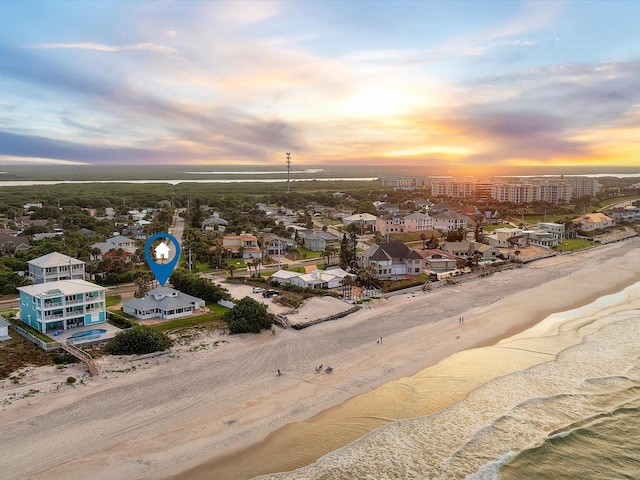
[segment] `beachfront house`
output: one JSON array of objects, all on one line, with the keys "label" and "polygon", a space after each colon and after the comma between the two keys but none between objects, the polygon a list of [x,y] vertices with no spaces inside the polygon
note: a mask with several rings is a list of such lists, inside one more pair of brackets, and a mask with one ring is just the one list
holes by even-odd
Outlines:
[{"label": "beachfront house", "polygon": [[475,255],[478,254],[482,256],[480,258],[485,260],[490,259],[495,259],[499,254],[499,250],[493,246],[480,243],[463,240],[458,242],[446,242],[442,245],[441,250],[457,257],[463,258],[466,260],[471,259],[475,259]]},{"label": "beachfront house", "polygon": [[518,228],[498,228],[493,231],[493,233],[484,235],[484,238],[487,242],[491,246],[504,248],[513,246],[513,242],[519,238],[523,237],[523,230]]},{"label": "beachfront house", "polygon": [[76,279],[42,283],[17,288],[20,293],[20,319],[32,327],[44,333],[48,333],[88,325],[100,324],[106,322],[105,288],[87,281]]},{"label": "beachfront house", "polygon": [[341,287],[345,277],[350,276],[355,279],[354,275],[349,273],[338,267],[325,270],[320,270],[315,268],[309,273],[302,273],[283,270],[279,270],[270,276],[270,281],[283,285],[290,284],[303,288],[314,289],[329,289]]},{"label": "beachfront house", "polygon": [[169,287],[159,287],[152,290],[143,298],[133,298],[123,302],[123,312],[142,320],[152,318],[159,318],[169,320],[189,316],[201,308],[205,308],[205,301],[199,298],[188,295]]},{"label": "beachfront house", "polygon": [[376,272],[376,278],[381,279],[387,279],[392,276],[403,275],[420,275],[424,267],[424,261],[422,256],[415,250],[406,246],[404,243],[385,243],[381,244],[374,244],[360,254],[358,261],[359,267],[366,267],[373,266]]},{"label": "beachfront house", "polygon": [[5,318],[0,315],[0,341],[4,340],[8,340],[11,338],[9,335],[8,331],[9,323]]},{"label": "beachfront house", "polygon": [[430,272],[438,273],[456,269],[458,265],[458,261],[456,256],[450,253],[437,249],[427,249],[423,250],[416,250],[424,259],[425,268]]},{"label": "beachfront house", "polygon": [[584,231],[592,231],[598,229],[602,229],[614,226],[615,222],[613,219],[602,213],[592,213],[583,215],[572,220],[573,224],[578,228]]},{"label": "beachfront house", "polygon": [[29,278],[36,284],[66,280],[83,280],[85,277],[85,262],[57,252],[52,253],[39,257],[28,262]]}]

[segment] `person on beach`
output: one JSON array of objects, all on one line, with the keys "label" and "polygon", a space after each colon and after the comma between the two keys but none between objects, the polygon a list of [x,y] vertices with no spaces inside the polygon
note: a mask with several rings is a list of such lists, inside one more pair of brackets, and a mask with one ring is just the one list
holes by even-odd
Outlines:
[{"label": "person on beach", "polygon": [[277,371],[277,375],[280,376],[282,375],[281,371],[279,368]]}]

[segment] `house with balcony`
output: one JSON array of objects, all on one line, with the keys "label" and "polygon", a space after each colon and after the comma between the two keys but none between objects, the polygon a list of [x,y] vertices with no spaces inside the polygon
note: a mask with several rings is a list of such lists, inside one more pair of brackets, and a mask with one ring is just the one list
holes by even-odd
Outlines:
[{"label": "house with balcony", "polygon": [[324,252],[328,248],[332,247],[339,248],[341,239],[331,233],[319,231],[313,231],[303,236],[303,241],[304,247],[311,251],[318,252]]},{"label": "house with balcony", "polygon": [[445,232],[455,231],[461,229],[467,229],[468,223],[468,218],[467,216],[451,210],[446,210],[433,216],[433,228],[440,231]]},{"label": "house with balcony", "polygon": [[133,239],[120,235],[106,239],[106,241],[93,244],[89,247],[93,250],[96,249],[101,252],[96,257],[97,261],[106,258],[120,258],[126,261],[130,259],[131,255],[136,252],[135,242]]},{"label": "house with balcony", "polygon": [[98,324],[106,322],[106,309],[105,296],[106,288],[83,280],[63,280],[19,287],[20,299],[19,307],[21,321],[44,333],[48,333],[66,329]]},{"label": "house with balcony", "polygon": [[296,244],[294,240],[290,238],[282,238],[275,234],[268,234],[264,236],[264,243],[263,248],[267,255],[273,257],[277,257],[278,254],[283,255],[287,250],[295,248]]},{"label": "house with balcony", "polygon": [[499,228],[494,230],[492,234],[485,234],[484,237],[488,244],[495,247],[504,248],[512,247],[519,239],[524,238],[524,230],[517,228]]},{"label": "house with balcony", "polygon": [[123,312],[140,319],[159,318],[169,320],[189,316],[201,308],[205,308],[205,301],[199,298],[188,295],[169,287],[159,287],[150,291],[142,298],[133,298],[123,302]]},{"label": "house with balcony", "polygon": [[432,230],[434,229],[434,219],[428,215],[420,212],[415,212],[404,217],[405,232],[420,232]]},{"label": "house with balcony", "polygon": [[223,249],[227,254],[228,256],[246,259],[262,258],[262,253],[260,248],[258,245],[258,241],[257,237],[251,234],[244,233],[239,235],[223,235]]},{"label": "house with balcony", "polygon": [[616,222],[623,221],[640,221],[640,207],[633,205],[628,205],[624,207],[617,207],[607,210],[606,214]]},{"label": "house with balcony", "polygon": [[85,277],[85,262],[57,252],[52,253],[39,257],[28,262],[29,278],[36,284],[52,282],[56,282],[64,280],[83,280]]},{"label": "house with balcony", "polygon": [[551,234],[555,237],[556,241],[556,245],[564,240],[565,232],[565,225],[561,223],[547,222],[538,222],[536,226],[536,230],[540,230]]},{"label": "house with balcony", "polygon": [[388,234],[399,233],[405,233],[405,214],[403,213],[391,212],[393,213],[387,213],[377,217],[376,226],[376,230],[383,236]]},{"label": "house with balcony", "polygon": [[424,259],[425,268],[430,272],[443,272],[453,270],[458,267],[458,257],[452,254],[439,249],[427,249],[423,250],[416,250]]},{"label": "house with balcony", "polygon": [[452,242],[446,242],[442,245],[441,250],[457,257],[465,259],[465,260],[474,259],[476,254],[480,254],[484,260],[497,258],[499,251],[496,247],[493,246],[471,241],[463,240],[464,241]]},{"label": "house with balcony", "polygon": [[385,243],[372,245],[359,255],[358,262],[360,267],[365,267],[373,266],[376,272],[376,278],[381,279],[387,279],[393,276],[404,275],[420,275],[424,267],[424,261],[422,256],[415,250],[408,247],[403,243]]},{"label": "house with balcony", "polygon": [[362,229],[370,228],[371,229],[375,229],[377,220],[376,216],[369,213],[356,214],[344,216],[342,220],[345,226],[352,224],[363,227]]}]

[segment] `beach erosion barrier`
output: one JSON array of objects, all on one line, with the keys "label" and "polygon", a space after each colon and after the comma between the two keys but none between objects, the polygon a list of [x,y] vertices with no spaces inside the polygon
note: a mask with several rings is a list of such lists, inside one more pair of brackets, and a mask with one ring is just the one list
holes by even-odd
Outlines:
[{"label": "beach erosion barrier", "polygon": [[306,322],[301,322],[289,325],[296,330],[300,330],[316,324],[337,319],[342,318],[348,315],[357,311],[361,308],[358,304],[349,309],[329,316]]}]

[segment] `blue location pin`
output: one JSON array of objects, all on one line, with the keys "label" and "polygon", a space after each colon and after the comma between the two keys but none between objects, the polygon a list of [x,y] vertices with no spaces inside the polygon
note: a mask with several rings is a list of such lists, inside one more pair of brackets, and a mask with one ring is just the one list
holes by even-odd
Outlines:
[{"label": "blue location pin", "polygon": [[[179,260],[181,250],[178,242],[176,238],[169,234],[164,232],[160,232],[153,235],[149,238],[145,244],[144,250],[147,263],[153,272],[157,280],[162,286],[166,283]],[[175,245],[175,256],[168,262],[169,248],[166,243],[162,242],[154,248],[155,261],[150,252],[153,242],[161,238],[167,238]],[[167,260],[166,263],[157,263],[157,260],[162,261]]]}]

